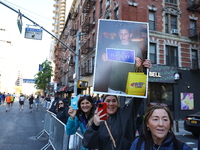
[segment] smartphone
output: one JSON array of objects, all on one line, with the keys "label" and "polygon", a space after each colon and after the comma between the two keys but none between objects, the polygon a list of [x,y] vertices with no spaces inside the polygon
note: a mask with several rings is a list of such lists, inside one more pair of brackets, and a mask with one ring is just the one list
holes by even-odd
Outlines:
[{"label": "smartphone", "polygon": [[106,114],[105,116],[100,119],[102,120],[106,120],[107,119],[107,103],[105,103],[101,102],[103,103],[98,103],[98,112],[102,110],[103,110],[100,115]]},{"label": "smartphone", "polygon": [[71,97],[71,105],[73,109],[78,109],[78,97],[74,96],[76,97]]}]

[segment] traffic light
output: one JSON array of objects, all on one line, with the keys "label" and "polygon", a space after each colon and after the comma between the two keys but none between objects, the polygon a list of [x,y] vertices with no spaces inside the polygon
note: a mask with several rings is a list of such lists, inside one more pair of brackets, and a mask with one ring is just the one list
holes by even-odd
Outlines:
[{"label": "traffic light", "polygon": [[80,80],[78,82],[78,88],[80,88],[84,89],[88,87],[88,81]]}]

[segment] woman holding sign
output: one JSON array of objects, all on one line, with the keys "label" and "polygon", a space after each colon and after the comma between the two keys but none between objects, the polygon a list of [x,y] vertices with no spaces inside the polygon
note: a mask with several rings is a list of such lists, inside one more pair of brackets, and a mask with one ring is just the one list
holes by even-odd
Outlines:
[{"label": "woman holding sign", "polygon": [[[93,118],[94,112],[94,103],[92,97],[89,95],[83,95],[79,97],[78,104],[78,109],[75,108],[75,109],[71,106],[69,106],[69,110],[68,112],[70,116],[67,122],[66,127],[66,132],[68,135],[72,135],[76,133],[77,129],[80,127],[82,134],[83,134]],[[84,149],[83,147],[82,149]]]},{"label": "woman holding sign", "polygon": [[133,141],[135,137],[136,128],[136,124],[135,119],[138,113],[139,107],[144,99],[136,98],[134,98],[130,100],[130,102],[123,107],[121,109],[119,106],[119,102],[117,96],[113,95],[107,95],[103,98],[103,102],[107,104],[107,120],[104,120],[106,114],[102,114],[103,110],[99,111],[97,110],[101,110],[98,108],[95,112],[93,124],[85,131],[83,141],[83,146],[89,149],[108,150],[129,150]]}]

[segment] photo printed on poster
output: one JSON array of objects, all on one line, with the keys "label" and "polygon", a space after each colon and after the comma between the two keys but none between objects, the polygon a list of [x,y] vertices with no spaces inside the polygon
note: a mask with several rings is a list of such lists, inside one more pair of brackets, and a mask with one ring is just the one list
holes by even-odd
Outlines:
[{"label": "photo printed on poster", "polygon": [[148,47],[149,47],[148,43],[149,38],[148,23],[142,22],[125,21],[115,20],[108,20],[100,19],[99,21],[98,28],[95,63],[94,77],[93,84],[93,92],[98,93],[114,95],[130,97],[140,97],[147,98],[148,78],[148,69],[144,68],[142,64],[144,60],[149,58]]}]

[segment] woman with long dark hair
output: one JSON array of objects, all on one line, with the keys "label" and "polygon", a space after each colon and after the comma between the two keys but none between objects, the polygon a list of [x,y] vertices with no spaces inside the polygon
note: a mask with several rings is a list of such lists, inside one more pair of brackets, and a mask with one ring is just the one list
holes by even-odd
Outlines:
[{"label": "woman with long dark hair", "polygon": [[65,124],[66,124],[69,117],[68,111],[68,107],[64,100],[59,100],[57,104],[56,105],[56,114],[57,118]]},{"label": "woman with long dark hair", "polygon": [[77,110],[72,108],[72,106],[69,106],[69,110],[68,112],[70,116],[67,122],[66,127],[66,132],[68,135],[72,135],[75,134],[75,133],[80,126],[81,133],[83,134],[88,126],[91,124],[93,118],[94,112],[95,107],[94,104],[93,98],[89,95],[82,95],[79,97],[78,104],[78,108]]}]

